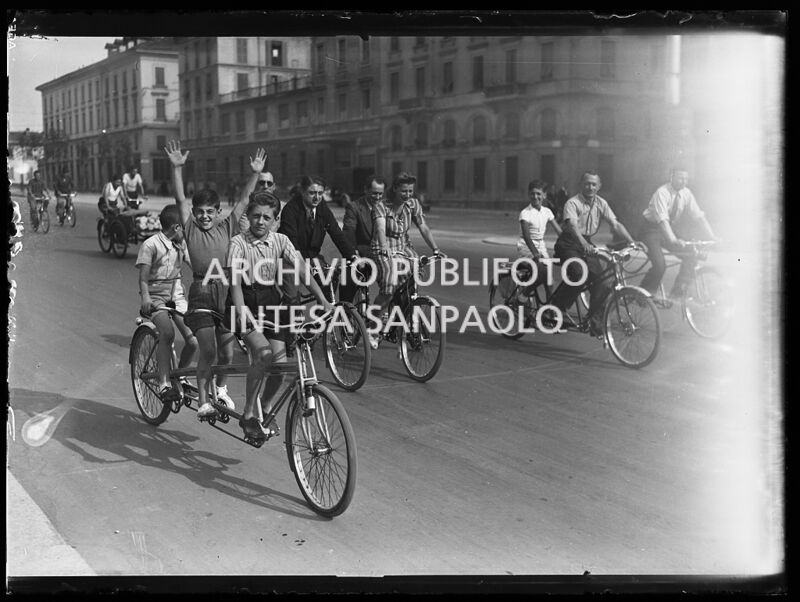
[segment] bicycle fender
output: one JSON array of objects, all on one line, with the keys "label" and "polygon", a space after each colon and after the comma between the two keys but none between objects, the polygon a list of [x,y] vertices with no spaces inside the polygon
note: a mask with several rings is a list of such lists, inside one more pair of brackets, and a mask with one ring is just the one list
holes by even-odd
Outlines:
[{"label": "bicycle fender", "polygon": [[644,295],[649,298],[652,298],[653,296],[650,292],[637,285],[623,285],[621,284],[614,287],[614,291],[630,290],[634,290]]},{"label": "bicycle fender", "polygon": [[[151,330],[156,338],[158,338],[158,333],[153,323],[149,321],[145,321],[139,325],[132,336],[131,341],[132,342],[140,331],[145,330]],[[133,364],[133,348],[132,343],[129,347],[129,364]]]},{"label": "bicycle fender", "polygon": [[435,298],[427,296],[418,296],[413,300],[412,304],[418,304],[422,301],[428,301],[432,305],[436,307],[440,307],[441,305]]}]

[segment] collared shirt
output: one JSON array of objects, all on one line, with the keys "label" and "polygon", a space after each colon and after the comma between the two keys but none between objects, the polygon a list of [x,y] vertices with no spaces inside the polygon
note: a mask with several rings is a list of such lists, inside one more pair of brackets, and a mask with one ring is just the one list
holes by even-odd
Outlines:
[{"label": "collared shirt", "polygon": [[[390,252],[403,250],[411,242],[408,234],[411,222],[415,223],[419,227],[425,223],[424,215],[419,201],[413,197],[402,203],[397,212],[383,201],[375,203],[372,208],[373,226],[378,218],[385,218],[385,233]],[[378,236],[373,235],[372,244],[372,252],[380,251]]]},{"label": "collared shirt", "polygon": [[686,214],[693,220],[704,217],[704,212],[700,210],[699,206],[692,192],[685,187],[678,191],[674,189],[670,182],[657,189],[651,198],[648,206],[643,212],[644,219],[656,224],[666,220],[673,224]]},{"label": "collared shirt", "polygon": [[[241,269],[245,275],[240,283],[247,284],[253,284],[258,283],[263,285],[275,283],[279,260],[284,259],[294,264],[297,251],[287,236],[279,233],[270,231],[262,238],[258,238],[248,231],[234,236],[231,240],[228,250],[226,267]],[[232,277],[231,284],[239,283],[236,278]],[[258,268],[258,276],[256,276],[255,268]]]},{"label": "collared shirt", "polygon": [[176,290],[182,290],[181,277],[181,265],[186,256],[186,246],[184,242],[176,243],[165,236],[162,231],[149,237],[142,242],[137,256],[136,265],[146,265],[150,267],[148,281],[151,289],[170,289],[174,281],[176,282]]},{"label": "collared shirt", "polygon": [[192,215],[184,226],[186,244],[193,268],[195,274],[206,274],[212,260],[216,258],[219,262],[220,266],[224,266],[227,258],[228,247],[231,239],[231,228],[235,228],[238,233],[238,225],[233,219],[235,213],[231,212],[226,219],[220,221],[212,226],[209,230],[205,231],[199,228],[194,217]]},{"label": "collared shirt", "polygon": [[594,200],[591,204],[583,195],[579,193],[566,201],[563,211],[563,220],[572,219],[577,226],[578,232],[585,237],[590,237],[597,233],[602,219],[604,219],[610,223],[616,221],[616,217],[606,200],[596,194]]},{"label": "collared shirt", "polygon": [[115,188],[111,182],[108,182],[105,186],[103,191],[103,195],[106,200],[110,205],[112,204],[116,205],[118,201],[122,196],[122,186]]},{"label": "collared shirt", "polygon": [[45,186],[43,180],[31,179],[27,185],[27,189],[29,194],[34,197],[42,197]]},{"label": "collared shirt", "polygon": [[[544,240],[544,236],[548,222],[554,219],[554,215],[548,207],[542,206],[537,210],[531,203],[527,207],[522,210],[519,216],[519,221],[526,222],[530,237],[534,245],[542,257],[549,257],[547,249]],[[530,250],[526,243],[524,236],[520,235],[517,245],[518,252],[526,255],[530,255]],[[527,226],[521,225],[522,229]]]}]

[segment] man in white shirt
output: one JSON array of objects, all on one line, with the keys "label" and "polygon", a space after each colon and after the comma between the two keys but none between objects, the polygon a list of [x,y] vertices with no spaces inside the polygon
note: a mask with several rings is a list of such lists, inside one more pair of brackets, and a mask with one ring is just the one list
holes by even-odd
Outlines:
[{"label": "man in white shirt", "polygon": [[[705,238],[716,239],[710,226],[691,191],[687,187],[689,177],[688,170],[681,168],[674,168],[671,173],[670,181],[658,188],[652,196],[648,206],[643,213],[644,223],[639,238],[647,247],[652,266],[645,276],[640,285],[653,294],[660,285],[666,266],[662,247],[677,254],[685,248],[685,242],[675,234],[675,227],[684,227],[687,222],[695,222],[704,232]],[[681,266],[669,296],[674,299],[682,296],[694,270],[696,259],[692,253],[681,254],[682,260]]]},{"label": "man in white shirt", "polygon": [[[517,244],[518,256],[531,258],[538,263],[543,258],[550,258],[544,239],[545,232],[548,224],[552,226],[557,236],[561,234],[561,230],[551,209],[543,205],[546,195],[546,185],[542,180],[534,179],[528,184],[528,194],[531,200],[530,204],[521,211],[519,218],[521,234]],[[540,266],[537,279],[534,283],[524,288],[523,294],[528,295],[532,294],[536,287],[546,280],[546,269]],[[549,298],[549,286],[547,295]]]},{"label": "man in white shirt", "polygon": [[131,167],[128,173],[123,174],[123,184],[128,201],[128,203],[137,208],[140,203],[138,199],[140,192],[143,198],[147,198],[144,193],[142,179],[136,167]]}]

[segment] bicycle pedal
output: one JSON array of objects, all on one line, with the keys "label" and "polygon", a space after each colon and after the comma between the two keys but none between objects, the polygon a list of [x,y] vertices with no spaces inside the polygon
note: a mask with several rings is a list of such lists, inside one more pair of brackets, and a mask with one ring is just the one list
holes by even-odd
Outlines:
[{"label": "bicycle pedal", "polygon": [[259,449],[266,441],[266,438],[260,438],[244,437],[244,440],[247,444]]}]

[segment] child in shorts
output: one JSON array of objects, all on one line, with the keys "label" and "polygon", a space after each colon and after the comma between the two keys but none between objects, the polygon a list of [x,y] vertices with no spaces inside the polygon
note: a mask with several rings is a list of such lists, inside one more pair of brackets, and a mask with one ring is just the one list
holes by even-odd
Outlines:
[{"label": "child in shorts", "polygon": [[139,269],[139,284],[141,299],[141,315],[151,318],[159,334],[156,354],[158,366],[160,396],[165,403],[180,398],[180,391],[171,387],[169,377],[171,350],[175,335],[173,321],[185,342],[179,361],[178,368],[184,368],[192,363],[197,347],[197,341],[180,314],[174,314],[171,321],[167,308],[172,307],[182,314],[188,310],[181,279],[181,266],[186,256],[186,250],[178,205],[164,206],[160,214],[161,231],[143,241],[139,250],[136,265]]},{"label": "child in shorts", "polygon": [[[326,310],[332,309],[319,286],[311,276],[306,263],[287,236],[275,232],[281,207],[280,200],[267,190],[261,190],[252,194],[246,212],[250,228],[231,238],[226,266],[233,270],[230,289],[232,305],[230,309],[237,329],[243,334],[251,359],[246,382],[246,403],[240,423],[246,438],[263,440],[266,436],[262,422],[259,418],[257,400],[262,386],[262,405],[267,404],[283,383],[282,375],[270,375],[264,378],[273,362],[286,362],[285,330],[289,325],[285,312],[275,326],[262,328],[248,320],[242,328],[242,316],[246,315],[245,306],[257,319],[259,308],[279,307],[282,295],[278,267],[284,260],[292,264],[296,274],[305,274],[305,282]],[[275,312],[266,309],[265,320],[275,320]],[[262,412],[267,413],[268,409],[262,406]],[[293,277],[287,272],[286,277]],[[288,311],[288,306],[281,307]]]},{"label": "child in shorts", "polygon": [[[225,366],[233,362],[234,336],[224,323],[224,317],[229,301],[228,272],[225,279],[210,279],[203,284],[210,267],[216,262],[220,267],[225,265],[228,247],[232,235],[238,231],[238,221],[244,211],[250,192],[254,189],[258,176],[265,164],[267,155],[263,149],[258,149],[254,160],[251,156],[251,175],[231,213],[223,220],[221,216],[219,195],[214,190],[204,189],[194,194],[190,205],[183,192],[182,166],[186,162],[189,152],[182,153],[179,142],[171,141],[165,151],[173,166],[173,181],[187,247],[193,270],[193,278],[188,297],[188,310],[184,321],[197,338],[199,347],[197,370],[197,380],[199,400],[198,419],[213,416],[217,412],[209,400],[208,386],[212,373],[211,366],[216,362]],[[223,373],[216,376],[216,398],[232,410],[235,405],[227,392],[226,377]]]}]

